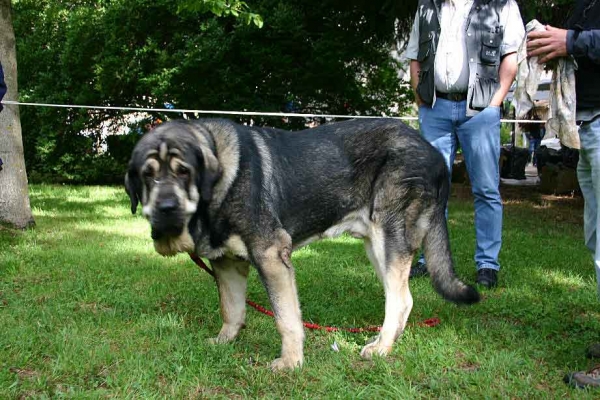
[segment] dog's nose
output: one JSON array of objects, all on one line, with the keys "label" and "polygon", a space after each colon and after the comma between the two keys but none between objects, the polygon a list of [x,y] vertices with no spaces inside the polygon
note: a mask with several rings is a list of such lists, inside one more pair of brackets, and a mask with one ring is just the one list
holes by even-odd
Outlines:
[{"label": "dog's nose", "polygon": [[173,198],[169,199],[160,200],[157,205],[157,208],[160,212],[165,213],[169,213],[175,211],[179,206],[178,200],[176,199],[171,199]]}]

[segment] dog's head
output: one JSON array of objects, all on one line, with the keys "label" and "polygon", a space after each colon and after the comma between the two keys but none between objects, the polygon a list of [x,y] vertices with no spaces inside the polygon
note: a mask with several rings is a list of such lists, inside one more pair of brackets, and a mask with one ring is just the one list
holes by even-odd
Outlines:
[{"label": "dog's head", "polygon": [[215,155],[214,144],[210,138],[197,132],[190,123],[174,121],[162,124],[144,136],[138,143],[134,149],[125,178],[125,187],[131,201],[131,210],[133,214],[141,202],[143,215],[149,220],[156,250],[162,255],[172,255],[180,252],[193,250],[193,242],[188,230],[188,223],[200,206],[210,203],[213,187],[221,174],[219,163]]}]

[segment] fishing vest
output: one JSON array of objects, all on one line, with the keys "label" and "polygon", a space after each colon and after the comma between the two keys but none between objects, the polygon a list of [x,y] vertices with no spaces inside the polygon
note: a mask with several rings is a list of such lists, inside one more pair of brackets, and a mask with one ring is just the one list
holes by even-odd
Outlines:
[{"label": "fishing vest", "polygon": [[[466,44],[469,73],[469,80],[467,98],[467,116],[474,115],[488,106],[493,96],[500,87],[499,74],[501,45],[504,37],[504,29],[500,20],[501,13],[508,0],[475,0],[469,13],[466,26]],[[418,10],[419,24],[419,44],[418,59],[421,68],[417,88],[417,92],[425,103],[432,105],[435,97],[434,69],[436,53],[441,31],[441,23],[440,12],[443,0],[419,0]]]}]

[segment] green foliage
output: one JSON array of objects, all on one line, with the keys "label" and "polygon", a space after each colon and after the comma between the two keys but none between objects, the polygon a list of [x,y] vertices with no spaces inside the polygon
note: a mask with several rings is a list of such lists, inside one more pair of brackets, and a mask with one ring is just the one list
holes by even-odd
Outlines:
[{"label": "green foliage", "polygon": [[[163,108],[166,102],[185,109],[280,111],[335,114],[392,115],[389,108],[398,105],[397,115],[403,115],[412,96],[398,78],[399,62],[390,55],[396,43],[407,40],[417,1],[359,0],[306,0],[299,2],[280,0],[255,0],[249,4],[238,0],[187,0],[180,2],[165,0],[19,0],[14,3],[21,100],[27,101],[108,106],[134,106]],[[132,122],[126,112],[35,108],[23,107],[22,120],[27,166],[32,178],[74,182],[100,182],[108,171],[86,174],[87,169],[110,165],[109,171],[122,171],[111,180],[121,179],[126,160],[112,156],[119,144],[108,145],[108,152],[99,155],[93,150],[107,146],[104,132]],[[569,1],[520,1],[525,20],[535,16],[547,23],[557,21],[568,14]],[[251,118],[257,124],[297,130],[307,122],[301,119]],[[237,117],[237,121],[249,123],[250,117]],[[154,117],[167,118],[181,115],[161,115],[154,113]],[[133,142],[140,136],[135,132],[127,143]]]},{"label": "green foliage", "polygon": [[574,4],[574,0],[517,0],[525,23],[535,18],[539,20],[541,23],[548,24],[558,27],[562,27],[570,15]]},{"label": "green foliage", "polygon": [[512,137],[511,132],[513,128],[514,124],[510,123],[502,123],[501,125],[500,140],[501,145],[511,144]]},{"label": "green foliage", "polygon": [[[398,62],[389,55],[396,38],[394,29],[397,13],[413,14],[409,9],[395,9],[383,2],[327,0],[321,1],[290,2],[281,0],[260,0],[252,3],[252,12],[264,17],[263,29],[239,16],[250,9],[242,2],[213,2],[224,7],[206,12],[206,2],[179,3],[166,0],[103,0],[83,1],[20,0],[15,5],[15,26],[18,40],[19,74],[22,99],[41,102],[114,106],[138,106],[163,108],[165,103],[188,109],[239,110],[381,115],[399,101],[401,114],[408,89],[401,86],[397,74]],[[102,127],[112,120],[126,124],[126,114],[115,111],[88,111],[56,109],[22,108],[23,132],[28,170],[42,176],[57,175],[62,181],[87,182],[78,171],[91,166],[85,150],[77,144],[83,130],[95,145],[103,145]],[[296,129],[306,122],[298,119],[254,118],[254,123]],[[237,121],[249,122],[249,118],[241,118]]]},{"label": "green foliage", "polygon": [[218,17],[225,16],[232,16],[240,19],[247,24],[253,24],[260,28],[263,26],[263,18],[258,14],[250,12],[248,5],[245,2],[237,0],[186,0],[179,2],[179,12],[187,12],[196,13],[211,12]]}]

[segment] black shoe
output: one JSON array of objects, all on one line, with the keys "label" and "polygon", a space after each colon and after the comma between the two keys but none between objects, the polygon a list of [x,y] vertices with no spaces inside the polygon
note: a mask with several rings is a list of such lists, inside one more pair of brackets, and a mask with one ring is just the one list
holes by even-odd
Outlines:
[{"label": "black shoe", "polygon": [[409,278],[413,278],[418,277],[425,276],[429,274],[425,263],[419,262],[417,262],[412,266],[410,271]]},{"label": "black shoe", "polygon": [[497,271],[493,269],[489,268],[482,268],[477,271],[477,284],[481,285],[489,289],[495,287],[497,284]]}]

